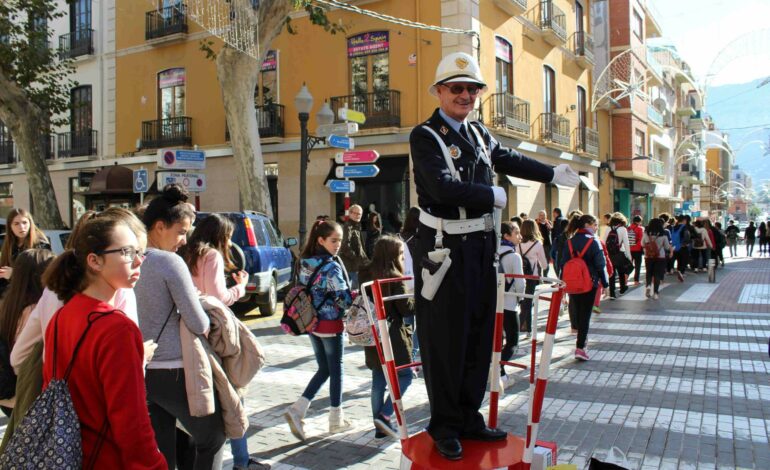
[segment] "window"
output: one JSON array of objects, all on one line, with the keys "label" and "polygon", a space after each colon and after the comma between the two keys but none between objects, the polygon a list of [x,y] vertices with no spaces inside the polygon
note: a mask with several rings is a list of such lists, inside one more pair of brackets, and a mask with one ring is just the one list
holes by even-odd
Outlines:
[{"label": "window", "polygon": [[185,115],[185,89],[186,77],[184,68],[174,68],[163,71],[158,74],[158,101],[159,105],[158,114],[160,119],[168,119],[176,117],[181,117]]},{"label": "window", "polygon": [[269,50],[266,55],[265,59],[262,64],[256,91],[255,92],[255,104],[259,106],[279,103],[278,88],[278,51],[274,50]]},{"label": "window", "polygon": [[257,218],[251,218],[252,225],[253,231],[257,240],[257,245],[261,247],[269,246],[268,240],[266,237],[264,230],[263,221]]},{"label": "window", "polygon": [[72,133],[81,135],[89,132],[92,127],[92,87],[89,85],[77,87],[71,90],[71,99],[70,122]]},{"label": "window", "polygon": [[513,94],[513,76],[512,53],[512,46],[509,42],[502,38],[496,36],[495,41],[496,65],[496,93],[508,93]]},{"label": "window", "polygon": [[637,129],[635,132],[634,146],[635,156],[645,156],[645,133]]},{"label": "window", "polygon": [[91,0],[72,0],[70,3],[70,32],[77,32],[91,29]]},{"label": "window", "polygon": [[555,77],[555,73],[553,69],[548,66],[544,66],[544,113],[556,113],[556,100]]},{"label": "window", "polygon": [[376,31],[361,34],[348,38],[348,53],[351,84],[351,95],[361,95],[372,92],[388,91],[389,87],[389,31]]},{"label": "window", "polygon": [[632,29],[634,33],[638,39],[643,40],[643,22],[642,18],[639,13],[635,10],[633,10],[632,25]]},{"label": "window", "polygon": [[582,129],[583,128],[588,127],[587,119],[586,100],[586,92],[584,88],[578,85],[577,90],[577,120],[578,122],[577,127]]},{"label": "window", "polygon": [[584,14],[583,5],[579,2],[575,2],[576,26],[575,31],[579,33],[584,31]]}]

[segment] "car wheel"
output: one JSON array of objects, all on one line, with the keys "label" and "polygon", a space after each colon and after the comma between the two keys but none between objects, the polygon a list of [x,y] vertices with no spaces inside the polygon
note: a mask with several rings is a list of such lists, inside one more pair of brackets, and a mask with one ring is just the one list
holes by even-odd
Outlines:
[{"label": "car wheel", "polygon": [[275,278],[271,277],[270,285],[267,294],[267,302],[260,305],[260,312],[262,316],[270,316],[274,315],[277,310],[277,284]]}]

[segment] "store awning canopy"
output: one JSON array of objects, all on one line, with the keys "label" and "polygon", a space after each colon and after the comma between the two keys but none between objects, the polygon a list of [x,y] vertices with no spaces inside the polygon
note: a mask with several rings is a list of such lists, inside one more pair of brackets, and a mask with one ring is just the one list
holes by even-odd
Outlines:
[{"label": "store awning canopy", "polygon": [[519,187],[526,188],[530,187],[530,182],[519,178],[507,175],[505,175],[510,185],[514,187]]},{"label": "store awning canopy", "polygon": [[581,187],[591,192],[599,192],[599,190],[590,179],[586,176],[581,175],[579,176],[581,184],[580,182]]},{"label": "store awning canopy", "polygon": [[101,169],[94,175],[88,190],[84,195],[118,195],[133,194],[133,170],[127,167],[119,165],[113,165]]}]

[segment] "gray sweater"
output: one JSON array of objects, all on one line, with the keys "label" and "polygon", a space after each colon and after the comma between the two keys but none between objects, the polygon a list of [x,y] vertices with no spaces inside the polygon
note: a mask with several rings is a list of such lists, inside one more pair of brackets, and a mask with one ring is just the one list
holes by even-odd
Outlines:
[{"label": "gray sweater", "polygon": [[[190,272],[181,257],[174,253],[150,248],[141,267],[141,275],[135,287],[139,324],[144,339],[158,341],[158,348],[147,368],[152,369],[183,368],[181,343],[179,331],[181,318],[190,331],[195,334],[203,334],[208,330],[210,323],[209,318],[201,306]],[[167,318],[169,319],[159,341],[158,336]],[[175,311],[168,317],[173,307]]]}]

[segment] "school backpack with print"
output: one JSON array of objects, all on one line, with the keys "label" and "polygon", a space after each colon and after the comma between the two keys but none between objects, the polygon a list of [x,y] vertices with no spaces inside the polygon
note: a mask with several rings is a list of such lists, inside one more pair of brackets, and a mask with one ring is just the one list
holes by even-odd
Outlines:
[{"label": "school backpack with print", "polygon": [[326,259],[319,264],[308,279],[307,285],[302,285],[299,282],[286,293],[284,300],[284,312],[280,322],[281,329],[286,333],[293,336],[303,335],[311,332],[315,330],[318,324],[318,314],[317,309],[321,306],[313,303],[311,288],[321,270],[331,259]]},{"label": "school backpack with print", "polygon": [[618,235],[617,228],[612,228],[608,234],[605,245],[610,256],[612,257],[620,253],[620,240]]},{"label": "school backpack with print", "polygon": [[69,470],[92,469],[105,439],[109,423],[106,418],[98,435],[90,463],[83,465],[83,461],[80,421],[74,406],[67,382],[71,374],[80,347],[93,323],[116,311],[108,312],[91,312],[88,317],[88,324],[75,346],[69,364],[62,378],[57,377],[56,364],[56,342],[58,335],[58,314],[54,321],[53,377],[46,388],[34,401],[16,428],[4,452],[0,457],[0,470],[28,469],[50,469]]},{"label": "school backpack with print", "polygon": [[637,237],[636,230],[632,227],[631,226],[628,230],[629,246],[632,247],[636,246],[637,242]]},{"label": "school backpack with print", "polygon": [[[372,332],[372,323],[368,314],[366,305],[367,297],[362,291],[356,298],[347,312],[345,322],[345,330],[348,336],[350,343],[359,346],[375,346],[375,341]],[[373,302],[368,298],[369,308],[373,308]]]},{"label": "school backpack with print", "polygon": [[645,258],[651,258],[655,259],[660,257],[658,252],[660,251],[658,245],[656,241],[657,237],[653,238],[653,237],[648,236],[648,240],[644,247],[644,254]]},{"label": "school backpack with print", "polygon": [[705,246],[705,242],[702,235],[699,231],[695,231],[695,236],[693,240],[693,247],[696,248],[702,248]]},{"label": "school backpack with print", "polygon": [[593,288],[593,282],[587,265],[583,257],[593,242],[592,239],[587,240],[585,246],[579,254],[573,249],[571,239],[567,243],[570,255],[570,259],[565,264],[562,271],[562,281],[566,283],[565,292],[569,294],[580,294],[588,292]]}]

